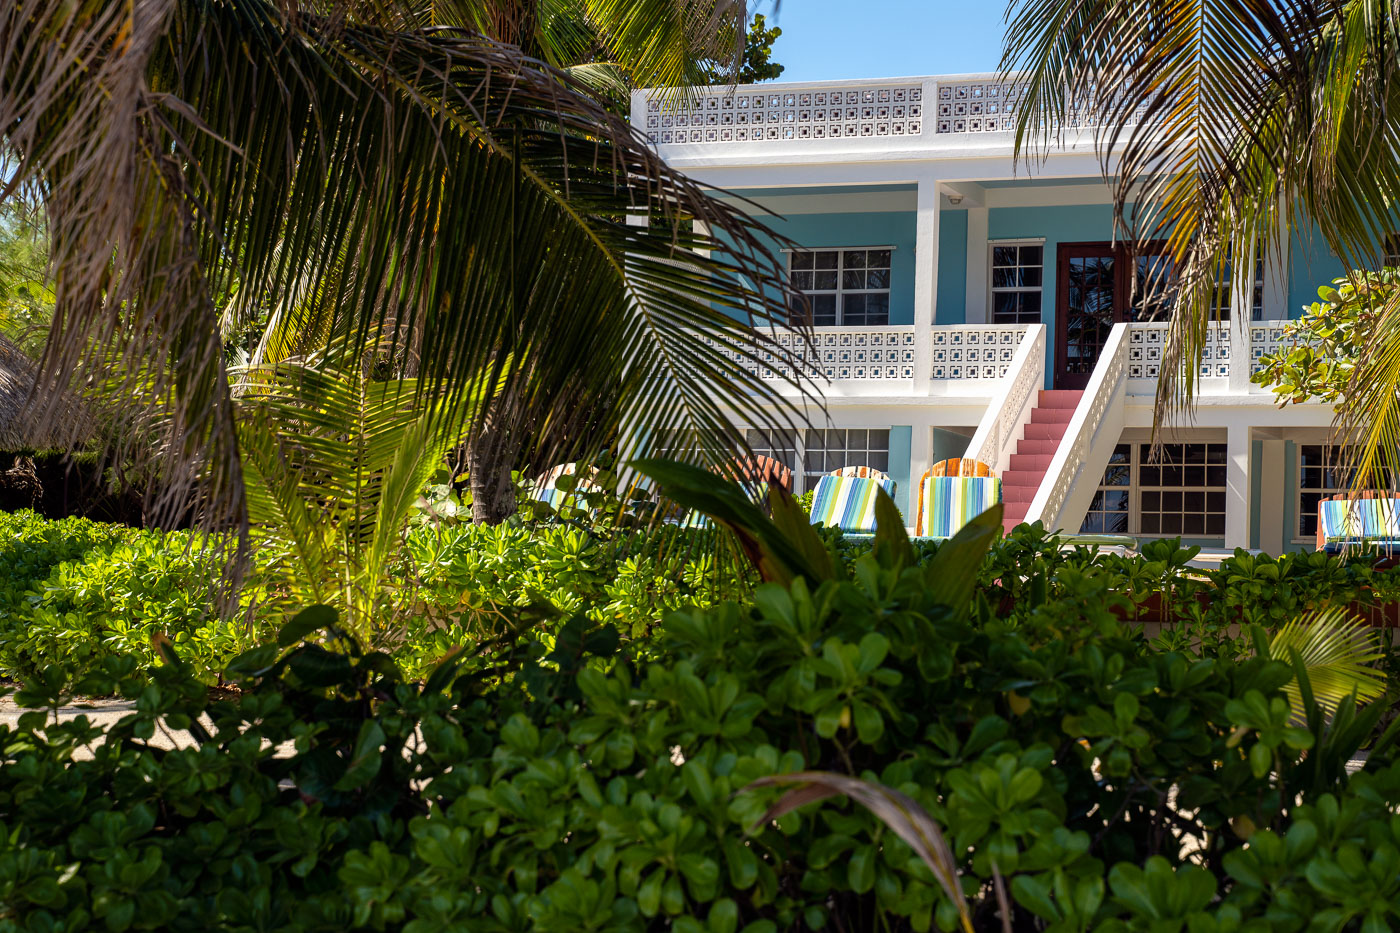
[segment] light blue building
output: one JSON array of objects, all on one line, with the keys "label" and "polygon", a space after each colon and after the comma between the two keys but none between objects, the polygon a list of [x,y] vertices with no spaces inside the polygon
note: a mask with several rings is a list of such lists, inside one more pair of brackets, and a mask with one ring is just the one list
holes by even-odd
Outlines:
[{"label": "light blue building", "polygon": [[1156,320],[1161,298],[1130,284],[1162,259],[1147,254],[1130,258],[1112,242],[1112,199],[1090,131],[1068,132],[1061,146],[1031,166],[1012,159],[1015,89],[988,74],[700,89],[697,107],[677,111],[645,90],[633,96],[632,116],[668,163],[700,180],[742,195],[772,214],[764,222],[802,248],[787,253],[791,283],[809,296],[827,415],[796,437],[751,436],[752,445],[792,464],[799,492],[837,466],[884,467],[899,484],[901,508],[912,517],[918,480],[933,463],[955,456],[982,460],[1003,477],[1008,516],[1067,530],[1123,532],[1143,538],[1178,535],[1209,548],[1254,547],[1273,553],[1314,545],[1317,500],[1345,482],[1323,463],[1333,409],[1320,403],[1276,408],[1272,394],[1248,381],[1256,359],[1279,345],[1282,323],[1316,298],[1317,288],[1345,271],[1319,238],[1295,235],[1286,256],[1261,255],[1236,282],[1221,283],[1221,321],[1212,327],[1193,418],[1166,431],[1160,463],[1150,457],[1153,403],[1166,325]]}]

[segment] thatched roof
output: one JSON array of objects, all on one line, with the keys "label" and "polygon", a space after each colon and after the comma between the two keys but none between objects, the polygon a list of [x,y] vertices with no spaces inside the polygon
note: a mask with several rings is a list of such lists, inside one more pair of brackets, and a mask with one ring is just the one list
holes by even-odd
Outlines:
[{"label": "thatched roof", "polygon": [[95,434],[93,419],[79,399],[67,392],[52,409],[52,414],[41,427],[35,424],[37,412],[50,406],[30,403],[30,397],[34,389],[37,366],[20,348],[7,338],[0,334],[0,450],[67,448],[77,446]]}]

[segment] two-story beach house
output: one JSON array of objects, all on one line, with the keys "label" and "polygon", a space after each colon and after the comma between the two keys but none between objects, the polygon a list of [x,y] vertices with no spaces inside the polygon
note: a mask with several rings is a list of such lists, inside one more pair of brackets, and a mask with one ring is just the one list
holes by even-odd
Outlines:
[{"label": "two-story beach house", "polygon": [[772,213],[764,222],[802,248],[787,253],[791,284],[809,297],[827,408],[811,429],[785,437],[750,436],[752,447],[791,464],[798,492],[838,466],[865,465],[888,470],[906,517],[919,479],[932,463],[955,456],[983,460],[1002,476],[1008,521],[1040,519],[1051,529],[1183,538],[1206,548],[1254,547],[1272,553],[1313,546],[1318,500],[1344,481],[1327,466],[1330,405],[1276,406],[1272,394],[1248,380],[1259,356],[1279,346],[1282,323],[1316,298],[1316,289],[1345,271],[1317,237],[1295,236],[1285,257],[1262,256],[1251,288],[1223,286],[1191,418],[1166,430],[1158,456],[1152,454],[1153,402],[1165,334],[1160,295],[1131,282],[1162,281],[1150,269],[1163,259],[1143,250],[1130,261],[1113,241],[1112,200],[1090,130],[1069,131],[1056,149],[1032,165],[1012,160],[1016,90],[988,74],[701,89],[696,106],[676,109],[655,93],[640,91],[632,98],[632,117],[668,163],[703,181],[742,195]]}]

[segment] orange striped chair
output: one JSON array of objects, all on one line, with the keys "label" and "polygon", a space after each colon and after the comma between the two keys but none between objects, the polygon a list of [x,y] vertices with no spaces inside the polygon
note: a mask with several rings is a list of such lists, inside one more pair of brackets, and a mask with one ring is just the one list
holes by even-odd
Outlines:
[{"label": "orange striped chair", "polygon": [[975,516],[1002,499],[1000,480],[984,462],[964,458],[952,458],[936,464],[920,478],[914,532],[916,537],[950,537]]},{"label": "orange striped chair", "polygon": [[835,476],[870,478],[885,481],[891,480],[888,474],[867,466],[848,466],[833,471],[828,475]]},{"label": "orange striped chair", "polygon": [[951,458],[933,465],[925,476],[944,477],[990,477],[995,475],[988,465],[980,461],[967,458]]}]

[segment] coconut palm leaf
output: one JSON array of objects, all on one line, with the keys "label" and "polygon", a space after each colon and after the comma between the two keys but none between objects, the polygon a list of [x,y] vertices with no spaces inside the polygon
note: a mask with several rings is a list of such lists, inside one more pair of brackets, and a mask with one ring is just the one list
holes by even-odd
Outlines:
[{"label": "coconut palm leaf", "polygon": [[[384,333],[397,357],[423,348],[414,388],[431,410],[452,409],[490,385],[523,400],[519,411],[491,428],[526,449],[590,400],[608,401],[567,440],[577,450],[597,449],[620,434],[646,439],[685,429],[705,439],[703,450],[743,446],[735,423],[793,422],[797,415],[749,365],[768,357],[793,374],[791,354],[757,328],[785,314],[783,263],[761,246],[761,226],[664,165],[643,139],[563,72],[462,30],[388,26],[377,4],[346,4],[335,16],[275,0],[113,0],[77,8],[63,0],[42,0],[0,9],[0,134],[19,162],[7,186],[41,191],[52,230],[58,308],[42,366],[62,384],[116,353],[172,418],[167,474],[197,478],[201,514],[225,525],[245,520],[238,437],[220,339],[221,298],[238,282],[231,314],[263,301],[298,308],[308,296],[331,308],[361,352]],[[729,348],[696,341],[696,329],[721,333]]]},{"label": "coconut palm leaf", "polygon": [[[744,791],[765,787],[798,785],[777,800],[757,822],[756,828],[805,805],[838,795],[845,795],[868,809],[906,843],[930,870],[957,911],[962,929],[971,933],[973,927],[966,899],[959,886],[957,863],[940,827],[916,801],[904,794],[880,783],[831,772],[814,771],[775,775],[761,778],[744,787]],[[1003,920],[1009,918],[1009,911],[1003,906]]]},{"label": "coconut palm leaf", "polygon": [[1340,606],[1313,611],[1284,625],[1268,641],[1268,657],[1288,663],[1297,662],[1305,672],[1310,699],[1304,696],[1304,688],[1296,678],[1283,687],[1296,717],[1303,717],[1313,701],[1327,715],[1332,715],[1345,700],[1351,699],[1358,703],[1367,703],[1385,695],[1385,676],[1372,665],[1383,657],[1374,632]]},{"label": "coconut palm leaf", "polygon": [[418,495],[451,448],[458,444],[484,398],[474,398],[454,411],[424,403],[414,379],[371,380],[354,353],[332,353],[303,362],[251,368],[241,374],[238,411],[250,516],[256,535],[288,550],[296,570],[286,579],[299,604],[320,603],[336,605],[356,633],[368,637],[380,581],[397,549]]},{"label": "coconut palm leaf", "polygon": [[[1165,237],[1180,278],[1157,402],[1158,418],[1190,403],[1219,278],[1243,293],[1252,279],[1256,242],[1279,256],[1292,236],[1315,234],[1354,264],[1377,261],[1391,223],[1389,207],[1400,193],[1400,165],[1389,142],[1400,129],[1400,83],[1396,79],[1400,39],[1394,5],[1378,0],[1278,4],[1239,0],[1018,0],[1011,5],[1002,68],[1024,73],[1025,95],[1018,114],[1017,151],[1032,158],[1091,110],[1099,120],[1095,138],[1104,172],[1114,183],[1118,233],[1134,242]],[[1361,366],[1357,386],[1384,383],[1395,375],[1389,367],[1370,371]]]}]

